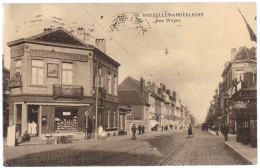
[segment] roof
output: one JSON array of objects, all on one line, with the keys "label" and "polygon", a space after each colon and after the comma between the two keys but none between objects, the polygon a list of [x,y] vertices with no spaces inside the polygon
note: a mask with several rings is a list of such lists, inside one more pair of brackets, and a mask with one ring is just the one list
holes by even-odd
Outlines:
[{"label": "roof", "polygon": [[24,38],[9,42],[6,44],[10,47],[24,42],[38,43],[53,44],[58,45],[73,46],[79,48],[90,49],[94,49],[94,47],[88,44],[86,44],[80,40],[75,36],[74,35],[63,28],[62,27],[58,27],[58,28],[50,30],[51,31],[46,31],[40,34],[26,38]]},{"label": "roof", "polygon": [[143,99],[138,91],[134,90],[120,90],[118,93],[118,104],[121,105],[147,105],[148,103]]},{"label": "roof", "polygon": [[232,61],[248,60],[256,60],[256,58],[255,53],[253,48],[250,48],[253,50],[251,50],[246,47],[241,47],[241,50],[237,53]]},{"label": "roof", "polygon": [[58,46],[60,47],[73,48],[87,50],[92,50],[98,53],[101,53],[102,56],[110,61],[114,63],[118,66],[120,66],[120,64],[104,53],[100,51],[100,50],[93,46],[85,43],[79,39],[71,33],[61,27],[59,27],[48,31],[46,31],[40,34],[26,38],[23,38],[9,42],[7,44],[9,47],[27,42],[28,43],[32,43],[44,45]]},{"label": "roof", "polygon": [[256,62],[256,56],[255,52],[256,48],[252,47],[253,48],[249,49],[248,48],[244,46],[245,47],[241,47],[239,51],[236,54],[233,60],[229,61],[227,66],[224,69],[221,76],[224,77],[224,76],[228,71],[231,67],[233,62],[234,63],[237,63],[249,61],[253,61]]}]

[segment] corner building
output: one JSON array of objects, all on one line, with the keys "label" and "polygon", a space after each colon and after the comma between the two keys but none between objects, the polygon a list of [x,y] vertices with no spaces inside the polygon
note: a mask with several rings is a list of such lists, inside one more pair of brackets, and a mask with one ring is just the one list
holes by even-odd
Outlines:
[{"label": "corner building", "polygon": [[[93,133],[95,129],[95,121],[97,118],[98,126],[102,125],[104,129],[107,133],[117,133],[119,120],[117,91],[118,81],[118,67],[121,65],[105,54],[105,39],[96,40],[96,44],[97,48],[84,43],[63,28],[57,28],[28,38],[19,39],[6,44],[11,48],[11,63],[10,70],[11,78],[9,85],[11,92],[8,100],[10,109],[9,116],[9,126],[14,125],[18,128],[21,136],[26,132],[32,133],[28,125],[35,122],[37,126],[37,131],[36,136],[42,136],[53,133],[63,133],[67,134],[84,133],[87,129],[89,133]],[[96,79],[99,79],[98,106],[98,116],[95,116],[95,103]]]}]

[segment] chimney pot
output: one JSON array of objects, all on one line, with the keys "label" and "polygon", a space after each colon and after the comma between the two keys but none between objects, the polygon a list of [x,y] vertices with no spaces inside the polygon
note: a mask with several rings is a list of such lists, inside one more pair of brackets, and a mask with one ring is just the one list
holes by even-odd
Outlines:
[{"label": "chimney pot", "polygon": [[95,47],[104,53],[106,53],[106,40],[104,39],[96,39],[95,46]]}]

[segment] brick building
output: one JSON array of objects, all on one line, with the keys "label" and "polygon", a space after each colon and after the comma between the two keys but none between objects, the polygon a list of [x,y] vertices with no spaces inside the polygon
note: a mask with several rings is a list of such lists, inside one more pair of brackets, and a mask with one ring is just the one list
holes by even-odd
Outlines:
[{"label": "brick building", "polygon": [[[28,38],[20,39],[7,43],[11,50],[11,55],[10,70],[11,78],[9,85],[11,92],[8,101],[10,106],[9,119],[9,126],[15,124],[19,130],[21,137],[28,129],[28,124],[34,122],[37,124],[37,135],[40,136],[53,133],[63,133],[68,134],[85,133],[87,127],[90,134],[95,130],[95,121],[98,120],[98,126],[102,125],[107,132],[114,131],[118,131],[119,116],[118,109],[118,67],[121,65],[109,57],[104,51],[105,39],[95,41],[101,48],[94,47],[83,42],[63,28],[56,28]],[[95,115],[96,78],[99,82],[98,116]]]}]

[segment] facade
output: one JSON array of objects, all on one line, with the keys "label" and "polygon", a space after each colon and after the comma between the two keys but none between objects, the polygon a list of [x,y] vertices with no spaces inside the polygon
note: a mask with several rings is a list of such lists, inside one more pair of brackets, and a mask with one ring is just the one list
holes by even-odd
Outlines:
[{"label": "facade", "polygon": [[3,110],[2,108],[3,112],[2,116],[3,118],[3,136],[6,137],[7,135],[7,130],[9,123],[9,106],[7,100],[10,93],[10,91],[8,87],[8,83],[10,79],[10,71],[6,68],[4,66],[4,60],[3,63],[2,75],[3,87],[3,92],[2,90],[3,96]]},{"label": "facade", "polygon": [[[96,119],[99,125],[103,125],[105,132],[114,131],[118,131],[118,127],[119,121],[117,89],[118,82],[118,70],[119,64],[104,53],[101,48],[97,48],[84,43],[63,28],[57,28],[32,37],[15,40],[7,44],[11,50],[11,63],[10,70],[11,78],[9,85],[11,92],[8,100],[10,108],[9,117],[9,125],[16,125],[19,131],[21,136],[26,132],[30,132],[28,125],[34,122],[37,126],[37,136],[43,136],[47,134],[60,133],[71,134],[88,132],[90,134],[94,132]],[[98,93],[98,116],[95,115],[96,111],[96,94],[95,92],[97,84],[99,86]],[[105,44],[105,40],[100,39],[95,42]]]},{"label": "facade", "polygon": [[128,109],[128,114],[126,114],[126,121],[127,121],[125,130],[129,133],[131,132],[131,128],[134,123],[137,127],[140,124],[145,126],[146,130],[149,130],[149,108],[150,106],[149,101],[150,97],[148,89],[145,85],[145,80],[142,78],[140,78],[140,81],[136,80],[129,76],[118,86],[119,94],[119,110],[122,111],[127,111]]},{"label": "facade", "polygon": [[207,122],[212,125],[218,124],[222,128],[226,123],[229,127],[229,133],[237,134],[237,141],[242,143],[247,144],[251,142],[252,147],[256,147],[257,143],[257,123],[257,113],[256,106],[257,92],[256,83],[257,77],[256,72],[256,50],[253,46],[250,50],[246,47],[242,47],[237,51],[235,48],[231,50],[231,61],[225,63],[225,67],[222,74],[223,82],[220,82],[218,90],[213,97],[213,100],[209,109],[207,117]]}]

